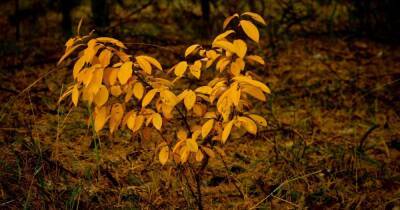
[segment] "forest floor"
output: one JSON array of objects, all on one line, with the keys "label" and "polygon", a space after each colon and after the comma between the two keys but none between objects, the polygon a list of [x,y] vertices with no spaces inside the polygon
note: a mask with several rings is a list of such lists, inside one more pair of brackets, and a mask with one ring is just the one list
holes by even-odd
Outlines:
[{"label": "forest floor", "polygon": [[[273,91],[267,107],[258,107],[267,118],[269,126],[254,136],[230,140],[224,147],[225,155],[212,159],[203,177],[203,202],[206,209],[295,209],[299,208],[322,209],[392,209],[400,206],[400,48],[365,40],[355,40],[347,38],[322,37],[296,38],[273,57],[269,58],[265,69],[258,73]],[[176,177],[177,171],[172,170],[169,164],[163,166],[157,161],[156,145],[146,139],[139,141],[126,131],[121,131],[113,137],[101,135],[101,148],[96,152],[93,148],[92,135],[86,124],[87,114],[84,108],[72,108],[71,104],[57,105],[57,99],[72,77],[69,68],[56,67],[55,62],[24,65],[21,70],[1,72],[0,155],[0,209],[28,208],[69,209],[75,208],[90,209],[132,208],[147,209],[189,209],[197,208],[186,181]],[[161,60],[170,60],[175,54],[153,54]],[[182,55],[186,46],[174,46],[172,50]],[[194,187],[194,183],[189,176],[188,182]]]}]

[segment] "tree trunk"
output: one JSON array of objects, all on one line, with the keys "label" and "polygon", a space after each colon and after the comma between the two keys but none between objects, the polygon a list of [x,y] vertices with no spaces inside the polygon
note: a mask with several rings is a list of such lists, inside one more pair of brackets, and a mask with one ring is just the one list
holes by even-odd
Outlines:
[{"label": "tree trunk", "polygon": [[209,0],[201,0],[202,18],[202,25],[204,30],[202,30],[202,36],[207,39],[210,34],[210,30],[211,28],[209,22],[210,24],[210,4]]},{"label": "tree trunk", "polygon": [[105,27],[109,26],[109,21],[110,23],[109,16],[109,6],[110,6],[107,1],[108,0],[91,0],[91,10],[92,8],[93,21],[99,32],[103,32],[102,31]]}]

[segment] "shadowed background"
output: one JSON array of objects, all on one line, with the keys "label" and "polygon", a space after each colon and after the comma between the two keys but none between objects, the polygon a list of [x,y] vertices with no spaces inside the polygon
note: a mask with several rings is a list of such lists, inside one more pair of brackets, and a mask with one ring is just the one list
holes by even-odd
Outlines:
[{"label": "shadowed background", "polygon": [[[114,37],[126,43],[129,55],[149,54],[160,60],[166,70],[182,59],[184,50],[193,43],[210,44],[212,38],[222,32],[222,22],[228,15],[250,11],[262,14],[268,25],[260,29],[261,37],[259,45],[251,49],[259,52],[267,61],[265,67],[255,70],[271,88],[272,92],[266,107],[258,107],[267,119],[270,126],[258,135],[235,139],[226,148],[226,164],[216,159],[205,174],[204,197],[207,209],[247,209],[268,197],[259,207],[267,209],[298,208],[319,209],[323,208],[342,209],[370,208],[383,209],[399,209],[400,187],[400,51],[398,44],[400,33],[400,0],[230,0],[31,0],[1,0],[0,9],[0,209],[43,208],[53,209],[92,208],[135,208],[140,209],[195,208],[185,185],[153,159],[156,150],[150,141],[139,141],[126,132],[121,132],[115,137],[103,136],[102,161],[99,169],[86,123],[87,113],[83,107],[72,109],[70,103],[56,104],[60,94],[71,81],[71,63],[57,67],[57,61],[63,53],[66,40],[77,33],[78,22],[83,19],[80,34],[87,34],[93,30],[96,35]],[[243,200],[231,183],[238,182],[246,196]]]}]

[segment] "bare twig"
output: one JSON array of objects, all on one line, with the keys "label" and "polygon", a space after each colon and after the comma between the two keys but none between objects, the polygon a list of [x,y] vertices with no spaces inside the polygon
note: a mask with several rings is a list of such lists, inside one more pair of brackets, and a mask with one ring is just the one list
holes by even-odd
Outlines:
[{"label": "bare twig", "polygon": [[14,199],[11,200],[0,204],[0,206],[5,206],[15,201]]},{"label": "bare twig", "polygon": [[144,4],[132,11],[126,16],[123,18],[121,18],[119,22],[113,25],[106,28],[106,31],[110,31],[115,28],[129,21],[130,16],[131,17],[142,10],[153,4],[156,0],[150,0],[145,4]]},{"label": "bare twig", "polygon": [[249,209],[255,209],[262,203],[270,197],[274,195],[273,194],[285,185],[294,181],[308,177],[319,173],[323,171],[321,170],[319,170],[308,174],[302,175],[304,176],[297,177],[287,180],[283,182],[277,187],[269,194],[264,198],[256,204]]},{"label": "bare twig", "polygon": [[294,203],[289,201],[277,196],[273,195],[271,196],[281,201],[285,202],[298,208],[299,208],[299,205],[298,205]]},{"label": "bare twig", "polygon": [[[237,184],[236,182],[237,182],[241,183],[238,180],[234,179],[232,179],[234,181],[232,182],[235,187],[238,191],[244,200],[246,199],[246,196],[241,189]],[[232,175],[231,175],[228,167],[226,162],[223,157],[219,152],[218,154],[220,157],[223,163],[224,167],[226,170],[228,174],[228,178],[230,179],[232,178]]]},{"label": "bare twig", "polygon": [[364,145],[366,140],[370,133],[371,134],[375,129],[379,128],[379,125],[377,124],[372,125],[369,129],[368,129],[366,133],[364,133],[364,134],[360,140],[359,149],[362,149]]},{"label": "bare twig", "polygon": [[177,52],[172,49],[168,47],[154,44],[142,43],[136,42],[138,43],[128,42],[127,43],[123,43],[128,46],[131,45],[135,45],[148,46],[160,49],[174,53],[175,53]]}]

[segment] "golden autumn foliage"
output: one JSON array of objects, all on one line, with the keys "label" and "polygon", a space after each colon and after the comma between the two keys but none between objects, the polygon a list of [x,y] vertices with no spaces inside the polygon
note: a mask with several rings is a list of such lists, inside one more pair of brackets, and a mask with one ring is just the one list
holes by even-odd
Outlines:
[{"label": "golden autumn foliage", "polygon": [[[258,14],[247,12],[241,15],[235,14],[229,17],[224,21],[223,28],[227,30],[217,36],[213,41],[211,47],[206,47],[196,44],[189,46],[184,53],[185,59],[168,70],[164,70],[162,66],[155,58],[145,55],[132,56],[125,52],[126,46],[120,41],[113,38],[103,37],[93,38],[91,34],[87,36],[71,38],[66,44],[65,54],[61,57],[59,64],[78,51],[72,71],[74,82],[60,100],[70,95],[74,106],[78,106],[81,101],[93,108],[94,130],[101,133],[106,127],[112,135],[119,129],[126,128],[135,133],[140,133],[144,127],[151,127],[160,132],[164,131],[173,133],[174,139],[164,139],[158,145],[160,164],[166,164],[169,159],[181,164],[190,161],[202,161],[206,156],[213,159],[216,148],[220,150],[218,144],[225,144],[233,132],[241,130],[256,136],[259,126],[267,126],[267,121],[253,109],[253,104],[257,102],[265,102],[270,90],[266,84],[257,80],[255,74],[252,70],[253,65],[264,65],[265,62],[261,56],[249,54],[248,44],[259,43],[259,32],[256,24],[265,25],[264,19]],[[197,80],[197,83],[185,84],[188,78]],[[164,129],[168,124],[177,129]]]}]

